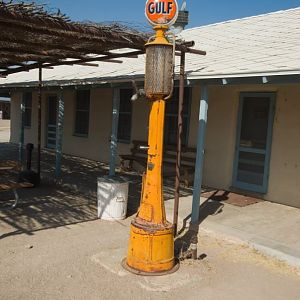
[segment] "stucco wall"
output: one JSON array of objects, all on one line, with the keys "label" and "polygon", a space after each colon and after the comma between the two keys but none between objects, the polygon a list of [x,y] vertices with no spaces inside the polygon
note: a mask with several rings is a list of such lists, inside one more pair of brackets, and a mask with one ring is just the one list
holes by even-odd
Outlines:
[{"label": "stucco wall", "polygon": [[270,167],[269,192],[266,196],[267,199],[280,203],[288,204],[293,206],[300,207],[300,116],[300,85],[296,86],[285,86],[278,89],[276,107],[276,111],[273,130],[274,130]]},{"label": "stucco wall", "polygon": [[300,110],[300,85],[282,85],[278,86],[270,85],[246,85],[244,86],[233,86],[209,87],[209,102],[208,119],[205,152],[204,175],[204,179],[203,183],[208,186],[227,189],[231,187],[236,138],[237,118],[240,92],[276,92],[276,108],[273,129],[268,193],[263,197],[268,200],[293,206],[300,207],[300,120],[299,116]]},{"label": "stucco wall", "polygon": [[112,116],[112,90],[108,89],[91,89],[89,125],[89,133],[87,137],[74,136],[75,112],[75,103],[76,91],[66,91],[65,100],[65,117],[63,151],[66,153],[78,156],[84,156],[91,159],[104,161],[108,161],[109,157],[109,148],[108,144],[110,137],[110,132]]},{"label": "stucco wall", "polygon": [[[105,162],[109,162],[109,155],[112,118],[112,105],[113,89],[97,89],[91,89],[89,128],[89,135],[85,137],[74,136],[75,110],[75,104],[76,90],[66,90],[63,92],[65,104],[63,143],[63,152],[65,153],[88,158]],[[147,102],[143,101],[138,101],[133,103],[132,124],[132,129],[131,134],[132,140],[146,140],[148,129],[148,118],[149,106]],[[22,93],[12,93],[11,142],[18,143],[20,135],[20,109]],[[38,113],[37,108],[38,98],[37,93],[33,93],[32,104],[31,127],[24,130],[24,138],[25,144],[30,142],[36,145],[37,141],[37,129]],[[46,141],[46,101],[47,97],[58,92],[44,92],[42,99],[42,147],[45,147]],[[132,144],[119,143],[118,149],[119,154],[129,153]]]},{"label": "stucco wall", "polygon": [[[18,143],[20,138],[21,115],[20,110],[22,98],[22,93],[12,93],[11,98],[11,142]],[[32,108],[33,106],[31,117],[31,127],[25,127],[24,132],[24,144],[29,143],[37,144],[37,126],[38,116],[37,105],[38,101],[37,94],[33,92],[32,103]],[[44,114],[42,117],[42,146],[44,146],[45,133],[43,129],[45,124],[44,119]],[[44,95],[42,105],[43,110],[44,112],[45,105],[44,100],[45,96]]]},{"label": "stucco wall", "polygon": [[[232,184],[232,177],[235,148],[238,108],[240,92],[258,92],[263,91],[276,93],[276,111],[273,129],[273,138],[271,154],[269,184],[269,192],[263,197],[272,201],[300,207],[300,120],[299,116],[300,108],[300,85],[290,85],[276,86],[272,85],[247,85],[243,86],[213,86],[209,88],[209,100],[208,119],[205,150],[204,175],[203,185],[225,189],[229,189]],[[65,105],[65,118],[63,152],[106,162],[109,162],[109,145],[112,117],[112,89],[91,89],[90,129],[88,137],[77,137],[73,135],[75,103],[75,91],[69,90],[64,91]],[[132,125],[131,140],[147,140],[149,104],[145,101],[138,101],[133,103]],[[193,87],[189,134],[189,146],[195,147],[197,143],[198,120],[200,91],[200,87]],[[19,139],[20,115],[19,110],[21,98],[21,93],[14,93],[12,97],[12,131],[11,140],[16,143]],[[37,95],[33,94],[33,102],[32,127],[25,130],[25,142],[31,142],[36,143],[37,121]],[[45,143],[45,101],[47,93],[43,97],[43,109],[42,136],[43,146]],[[119,154],[129,153],[131,144],[120,143],[118,149]]]}]

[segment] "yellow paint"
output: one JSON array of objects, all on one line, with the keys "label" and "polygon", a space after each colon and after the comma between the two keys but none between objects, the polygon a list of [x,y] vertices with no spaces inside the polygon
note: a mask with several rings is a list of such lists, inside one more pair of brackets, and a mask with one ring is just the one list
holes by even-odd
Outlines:
[{"label": "yellow paint", "polygon": [[129,242],[127,260],[126,259],[127,265],[134,269],[145,272],[161,272],[169,270],[174,267],[174,252],[173,229],[172,224],[165,224],[161,229],[155,228],[152,233],[146,224],[145,230],[137,226],[141,226],[134,221],[131,225],[130,238]]},{"label": "yellow paint", "polygon": [[175,263],[174,258],[174,251],[173,228],[171,224],[166,220],[165,209],[163,199],[161,169],[162,171],[163,134],[165,107],[165,100],[158,100],[151,103],[149,123],[149,135],[148,142],[149,146],[148,155],[148,165],[145,177],[143,181],[143,185],[140,208],[136,217],[131,226],[130,238],[128,250],[127,263],[129,267],[145,272],[155,272],[166,271],[172,269]]},{"label": "yellow paint", "polygon": [[165,36],[165,32],[168,30],[168,26],[160,25],[156,26],[155,25],[154,29],[156,32],[155,38],[154,40],[147,43],[146,42],[146,47],[150,45],[162,45],[171,46],[173,45],[169,43]]},{"label": "yellow paint", "polygon": [[[131,223],[131,228],[127,259],[126,260],[127,265],[132,268],[144,272],[151,272],[156,273],[170,270],[175,266],[174,253],[173,227],[166,219],[162,187],[162,165],[163,143],[164,124],[165,108],[165,100],[159,99],[150,102],[149,132],[148,137],[148,146],[149,144],[146,175],[143,180],[143,184],[140,207],[135,220]],[[164,36],[166,28],[165,26],[155,26],[156,34],[156,39],[148,44],[155,45],[170,45]],[[153,99],[157,99],[159,95],[153,95]]]}]

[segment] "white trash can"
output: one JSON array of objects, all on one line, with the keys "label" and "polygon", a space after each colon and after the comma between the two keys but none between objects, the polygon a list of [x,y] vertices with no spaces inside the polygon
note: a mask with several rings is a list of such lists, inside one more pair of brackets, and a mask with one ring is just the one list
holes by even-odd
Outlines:
[{"label": "white trash can", "polygon": [[105,220],[121,220],[126,218],[128,198],[129,182],[122,178],[118,177],[111,178],[106,176],[104,177],[99,177],[97,180],[97,189],[98,211],[98,218]]}]

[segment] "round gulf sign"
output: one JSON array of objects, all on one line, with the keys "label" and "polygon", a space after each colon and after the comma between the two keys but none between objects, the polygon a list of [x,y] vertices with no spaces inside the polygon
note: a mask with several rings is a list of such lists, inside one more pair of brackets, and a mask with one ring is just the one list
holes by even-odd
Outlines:
[{"label": "round gulf sign", "polygon": [[165,25],[170,26],[174,24],[178,16],[178,5],[176,0],[148,0],[146,3],[145,13],[148,20],[152,25]]}]

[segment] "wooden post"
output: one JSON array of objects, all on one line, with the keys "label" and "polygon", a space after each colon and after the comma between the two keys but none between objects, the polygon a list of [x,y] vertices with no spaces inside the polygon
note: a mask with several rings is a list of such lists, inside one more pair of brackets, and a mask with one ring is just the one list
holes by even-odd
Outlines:
[{"label": "wooden post", "polygon": [[25,106],[25,93],[23,93],[22,96],[20,107],[20,127],[19,144],[19,161],[22,165],[23,164],[24,156],[24,130]]}]

